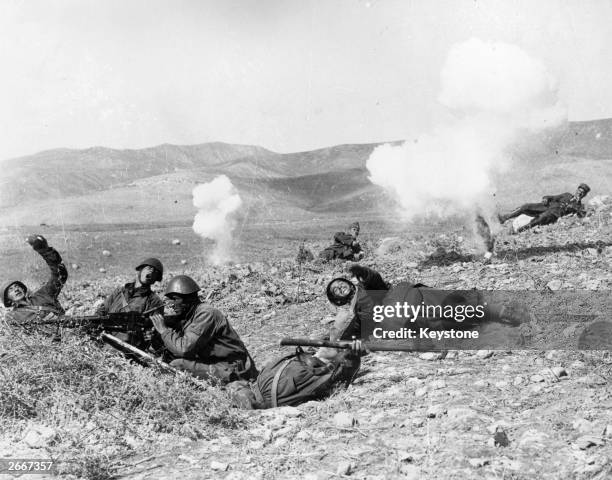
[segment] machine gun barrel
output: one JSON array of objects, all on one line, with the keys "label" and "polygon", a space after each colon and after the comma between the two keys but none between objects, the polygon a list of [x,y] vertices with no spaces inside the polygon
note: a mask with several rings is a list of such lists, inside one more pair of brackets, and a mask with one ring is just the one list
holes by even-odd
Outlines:
[{"label": "machine gun barrel", "polygon": [[156,366],[166,373],[171,373],[177,376],[183,377],[192,383],[198,386],[207,388],[211,385],[203,381],[201,381],[187,373],[177,369],[167,363],[144,351],[110,334],[104,332],[99,336],[103,341],[125,354],[132,355],[138,359],[139,361],[148,366]]}]

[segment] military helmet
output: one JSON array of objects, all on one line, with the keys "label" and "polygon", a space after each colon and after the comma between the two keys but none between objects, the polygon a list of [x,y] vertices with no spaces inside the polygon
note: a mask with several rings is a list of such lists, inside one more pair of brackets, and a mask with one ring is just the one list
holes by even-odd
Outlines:
[{"label": "military helmet", "polygon": [[3,303],[5,307],[9,307],[11,303],[9,299],[8,298],[8,291],[10,286],[14,284],[17,284],[21,286],[27,294],[28,289],[25,284],[19,280],[10,280],[6,282],[5,282],[2,287]]},{"label": "military helmet", "polygon": [[159,274],[157,280],[161,282],[163,275],[163,266],[160,260],[156,258],[146,258],[137,265],[135,269],[138,271],[145,266],[149,266],[155,269]]},{"label": "military helmet", "polygon": [[172,278],[169,282],[166,288],[165,293],[165,297],[171,294],[190,295],[196,293],[201,289],[196,282],[190,277],[185,275],[179,275]]},{"label": "military helmet", "polygon": [[580,183],[577,187],[585,191],[585,194],[588,194],[590,190],[590,188],[587,184],[583,183]]},{"label": "military helmet", "polygon": [[337,306],[342,306],[350,303],[356,292],[356,288],[354,284],[345,278],[340,277],[332,280],[328,283],[326,290],[327,297],[331,303]]}]

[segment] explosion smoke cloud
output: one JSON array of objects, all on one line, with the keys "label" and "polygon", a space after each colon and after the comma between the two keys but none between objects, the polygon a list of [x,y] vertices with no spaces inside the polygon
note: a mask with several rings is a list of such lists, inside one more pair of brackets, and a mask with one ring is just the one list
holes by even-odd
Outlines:
[{"label": "explosion smoke cloud", "polygon": [[383,145],[373,151],[366,164],[372,182],[383,187],[398,200],[403,218],[410,219],[421,214],[436,214],[442,217],[479,212],[491,219],[491,196],[495,189],[494,174],[503,172],[508,166],[507,148],[523,128],[533,130],[557,125],[565,119],[565,112],[558,101],[555,82],[542,64],[516,46],[500,43],[486,43],[476,38],[452,47],[441,73],[441,91],[438,99],[452,115],[452,120],[437,127],[431,132],[397,146]]},{"label": "explosion smoke cloud", "polygon": [[242,199],[227,176],[221,175],[210,182],[196,186],[193,190],[193,204],[199,210],[194,219],[193,230],[202,237],[213,240],[215,244],[214,250],[209,256],[209,261],[216,265],[224,263],[231,260],[232,244],[232,234],[236,224],[235,214],[242,205]]}]

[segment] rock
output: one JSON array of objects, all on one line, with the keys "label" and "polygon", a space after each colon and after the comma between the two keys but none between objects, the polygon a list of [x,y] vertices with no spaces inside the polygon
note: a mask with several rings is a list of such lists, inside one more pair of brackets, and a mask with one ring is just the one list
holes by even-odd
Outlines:
[{"label": "rock", "polygon": [[555,279],[550,281],[549,281],[546,286],[548,288],[552,291],[556,291],[562,288],[562,281],[557,279]]},{"label": "rock", "polygon": [[525,383],[525,379],[522,376],[518,375],[520,376],[516,376],[513,381],[513,385],[516,386],[523,385],[521,384]]},{"label": "rock", "polygon": [[252,441],[247,443],[247,448],[251,450],[257,451],[262,449],[265,445],[265,443],[261,441]]},{"label": "rock", "polygon": [[478,379],[472,383],[472,385],[478,388],[485,387],[487,387],[489,384],[486,380],[482,379]]},{"label": "rock", "polygon": [[478,350],[476,354],[477,357],[482,359],[486,359],[492,357],[494,352],[490,350]]},{"label": "rock", "polygon": [[53,444],[54,444],[58,437],[58,433],[53,428],[42,426],[31,426],[26,432],[22,440],[27,445],[32,448],[44,448]]},{"label": "rock", "polygon": [[521,214],[513,220],[511,225],[511,229],[513,233],[517,233],[520,228],[526,225],[532,220],[533,220],[533,217],[523,214]]},{"label": "rock", "polygon": [[595,424],[583,418],[579,418],[572,423],[572,427],[580,433],[593,433],[595,430]]},{"label": "rock", "polygon": [[267,428],[262,431],[262,440],[265,442],[269,442],[271,441],[273,437],[273,433],[271,429]]},{"label": "rock", "polygon": [[350,475],[352,472],[352,466],[350,462],[346,461],[340,461],[336,469],[336,475],[340,476],[345,475]]},{"label": "rock", "polygon": [[604,385],[607,383],[605,378],[595,374],[588,374],[588,375],[580,377],[575,380],[579,383],[580,383],[588,385]]},{"label": "rock", "polygon": [[604,429],[603,436],[607,438],[612,438],[612,424],[608,424]]},{"label": "rock", "polygon": [[229,468],[229,464],[221,462],[216,461],[212,461],[210,465],[211,470],[221,471],[225,471]]},{"label": "rock", "polygon": [[348,412],[339,412],[334,415],[333,420],[334,426],[342,428],[350,428],[358,424],[357,419],[353,415]]},{"label": "rock", "polygon": [[419,387],[421,388],[416,389],[414,393],[415,397],[419,398],[422,397],[426,395],[428,391],[427,387]]},{"label": "rock", "polygon": [[312,437],[310,433],[309,433],[305,430],[301,430],[295,435],[295,439],[303,441],[307,441],[311,439]]},{"label": "rock", "polygon": [[554,367],[553,366],[550,370],[555,376],[555,377],[559,378],[568,376],[568,374],[565,368],[558,366]]},{"label": "rock", "polygon": [[545,382],[545,377],[542,377],[544,376],[537,374],[535,374],[530,377],[530,381],[533,383]]},{"label": "rock", "polygon": [[421,360],[433,361],[434,360],[439,360],[445,357],[444,352],[425,352],[418,355]]},{"label": "rock", "polygon": [[306,473],[303,477],[303,480],[326,480],[331,477],[329,476],[331,475],[324,471],[320,471],[316,472],[310,472]]},{"label": "rock", "polygon": [[510,443],[509,439],[505,431],[502,429],[498,427],[495,432],[493,438],[494,442],[494,446],[507,447]]},{"label": "rock", "polygon": [[181,243],[182,242],[178,239],[173,239],[172,241],[172,245],[180,245]]},{"label": "rock", "polygon": [[428,409],[426,414],[427,418],[438,418],[445,414],[448,410],[441,405],[433,405],[428,408]]},{"label": "rock", "polygon": [[535,430],[526,430],[523,434],[519,440],[518,445],[520,448],[532,450],[536,450],[544,448],[548,441],[550,436],[545,433]]},{"label": "rock", "polygon": [[445,388],[447,387],[447,383],[443,379],[440,379],[432,381],[429,383],[429,387],[433,390],[435,390]]},{"label": "rock", "polygon": [[103,250],[102,253],[102,255],[106,257],[110,257],[111,256],[111,252],[107,250]]},{"label": "rock", "polygon": [[106,273],[106,269],[104,268],[99,268],[99,272],[102,273]]},{"label": "rock", "polygon": [[599,437],[591,435],[586,435],[581,437],[580,437],[575,441],[574,445],[580,449],[585,450],[590,447],[595,446],[600,446],[604,444],[604,441]]},{"label": "rock", "polygon": [[286,437],[281,437],[279,438],[278,438],[274,441],[273,446],[276,448],[280,448],[285,446],[289,444],[290,443],[288,438]]},{"label": "rock", "polygon": [[299,409],[295,407],[289,406],[285,406],[277,408],[277,413],[289,417],[298,417],[303,416],[303,412]]},{"label": "rock", "polygon": [[180,263],[182,264],[180,265],[185,265],[189,262],[186,261],[188,260],[182,259]]},{"label": "rock", "polygon": [[294,428],[290,426],[279,429],[273,432],[273,436],[274,438],[278,438],[293,433],[294,429]]},{"label": "rock", "polygon": [[470,408],[463,406],[459,406],[457,407],[451,407],[447,409],[447,415],[449,419],[457,422],[466,421],[478,417],[478,413]]},{"label": "rock", "polygon": [[74,263],[72,265],[71,263],[71,267],[73,270],[77,270],[81,267],[78,264]]},{"label": "rock", "polygon": [[485,458],[469,458],[468,461],[471,466],[475,468],[478,468],[490,464],[490,460]]},{"label": "rock", "polygon": [[400,472],[403,476],[403,480],[418,480],[422,478],[421,473],[419,468],[415,466],[410,464],[402,463],[400,466]]}]

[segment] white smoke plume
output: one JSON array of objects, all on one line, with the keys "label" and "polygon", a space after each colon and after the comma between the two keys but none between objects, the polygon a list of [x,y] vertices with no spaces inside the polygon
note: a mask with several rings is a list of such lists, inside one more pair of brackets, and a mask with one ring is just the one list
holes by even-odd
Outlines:
[{"label": "white smoke plume", "polygon": [[240,196],[228,177],[224,175],[220,175],[210,182],[198,185],[193,190],[193,204],[199,210],[194,219],[193,230],[202,237],[213,240],[215,244],[214,250],[210,254],[208,258],[211,263],[218,265],[230,261],[232,252],[232,234],[236,224],[236,213],[243,204]]},{"label": "white smoke plume", "polygon": [[542,64],[516,46],[500,43],[486,43],[475,38],[452,47],[441,73],[441,90],[438,101],[447,108],[453,119],[428,132],[397,146],[383,145],[373,151],[366,164],[372,182],[383,187],[397,199],[404,219],[411,219],[418,215],[436,214],[442,217],[459,214],[492,213],[492,194],[495,190],[494,174],[503,172],[509,162],[506,151],[521,130],[534,130],[555,126],[565,119],[565,111],[558,102],[555,82]]}]

